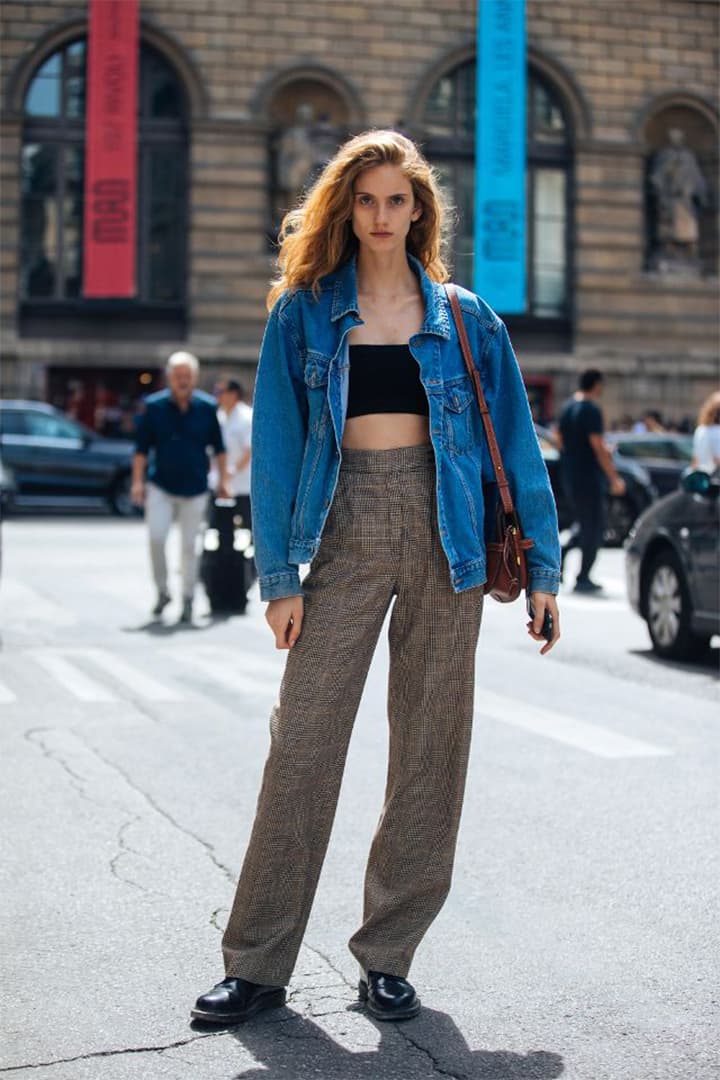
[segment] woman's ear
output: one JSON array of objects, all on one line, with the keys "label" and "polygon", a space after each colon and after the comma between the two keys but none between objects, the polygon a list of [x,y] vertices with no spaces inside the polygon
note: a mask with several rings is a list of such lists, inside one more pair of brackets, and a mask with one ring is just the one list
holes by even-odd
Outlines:
[{"label": "woman's ear", "polygon": [[423,211],[422,205],[419,203],[415,203],[415,206],[410,219],[414,222],[420,219],[422,215]]}]

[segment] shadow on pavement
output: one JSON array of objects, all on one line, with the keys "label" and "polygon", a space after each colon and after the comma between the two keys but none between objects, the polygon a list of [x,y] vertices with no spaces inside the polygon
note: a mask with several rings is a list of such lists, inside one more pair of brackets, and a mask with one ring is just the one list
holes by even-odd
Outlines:
[{"label": "shadow on pavement", "polygon": [[212,615],[191,623],[173,622],[165,622],[161,619],[152,618],[137,626],[125,626],[120,629],[126,633],[146,633],[158,637],[168,637],[178,633],[191,633],[210,629],[218,623],[226,621],[229,616]]},{"label": "shadow on pavement", "polygon": [[[318,1025],[287,1008],[275,1012],[276,1019],[250,1022],[233,1029],[233,1038],[258,1061],[258,1066],[232,1075],[232,1080],[297,1080],[302,1076],[316,1080],[368,1080],[373,1077],[388,1080],[411,1080],[415,1077],[447,1076],[457,1080],[553,1080],[564,1073],[564,1062],[559,1054],[543,1050],[530,1050],[526,1055],[502,1050],[471,1050],[453,1021],[447,1014],[425,1008],[417,1018],[403,1023],[376,1023],[355,1005],[348,1007],[348,1023],[373,1023],[380,1035],[380,1044],[368,1051],[353,1051],[340,1045]],[[207,1026],[192,1024],[196,1030],[207,1030]]]},{"label": "shadow on pavement", "polygon": [[665,659],[660,657],[651,649],[636,649],[630,650],[630,654],[639,658],[660,666],[664,669],[668,669],[704,677],[710,674],[720,675],[720,648],[710,648],[691,661],[682,661]]}]

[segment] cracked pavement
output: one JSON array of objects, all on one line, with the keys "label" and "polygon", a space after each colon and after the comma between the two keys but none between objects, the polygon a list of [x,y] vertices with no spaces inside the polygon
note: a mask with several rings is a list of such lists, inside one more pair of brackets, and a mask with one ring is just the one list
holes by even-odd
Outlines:
[{"label": "cracked pavement", "polygon": [[[715,1076],[717,935],[710,915],[716,872],[717,755],[711,670],[649,667],[641,652],[643,627],[615,605],[602,616],[602,634],[589,631],[584,609],[568,607],[564,622],[570,661],[541,665],[516,643],[512,610],[491,609],[478,658],[479,685],[499,694],[511,682],[533,684],[542,698],[569,712],[581,695],[589,721],[621,716],[625,733],[671,748],[669,757],[607,761],[509,726],[483,720],[476,730],[454,890],[416,959],[412,975],[425,1006],[419,1018],[403,1024],[375,1024],[357,1004],[357,972],[345,944],[359,921],[364,862],[382,800],[386,743],[383,718],[387,659],[382,647],[370,675],[353,742],[331,847],[286,1006],[233,1029],[209,1030],[188,1023],[193,998],[221,978],[219,945],[252,818],[267,744],[268,715],[284,658],[272,650],[257,601],[246,618],[213,623],[200,615],[195,630],[176,631],[172,612],[163,628],[148,622],[149,588],[142,526],[136,522],[26,518],[4,523],[4,599],[22,595],[23,603],[3,602],[0,696],[0,889],[1,1008],[0,1080],[375,1080],[695,1080]],[[113,690],[101,701],[84,700],[36,664],[36,652],[63,655],[81,676]],[[143,696],[142,684],[100,674],[92,658],[98,651],[173,689],[173,700]],[[237,676],[237,692],[195,661],[219,656]],[[604,553],[604,566],[612,570],[620,553]]]}]

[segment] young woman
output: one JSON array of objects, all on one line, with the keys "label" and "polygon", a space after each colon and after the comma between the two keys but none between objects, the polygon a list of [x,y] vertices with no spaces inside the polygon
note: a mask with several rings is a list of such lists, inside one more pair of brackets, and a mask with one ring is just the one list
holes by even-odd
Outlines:
[{"label": "young woman", "polygon": [[[390,607],[389,764],[385,801],[367,865],[363,921],[348,946],[361,967],[360,996],[374,1018],[396,1020],[416,1015],[421,1004],[406,977],[417,946],[443,904],[449,888],[464,789],[473,711],[474,667],[485,580],[484,522],[493,516],[482,487],[495,480],[480,417],[443,288],[448,275],[441,257],[443,208],[432,170],[412,142],[394,131],[369,131],[342,145],[300,207],[287,215],[281,236],[280,275],[268,295],[272,307],[261,351],[254,401],[252,499],[260,588],[277,648],[290,650],[271,724],[271,743],[253,830],[223,942],[226,978],[198,1000],[191,1014],[202,1021],[232,1023],[284,1002],[329,839],[351,730],[379,633]],[[559,549],[555,506],[520,374],[504,325],[481,299],[460,289],[462,310],[524,531],[535,543],[529,554],[529,585],[536,613],[528,632],[536,641],[547,609],[554,618],[554,638],[540,650],[545,654],[558,639]],[[297,566],[312,564],[301,585]]]},{"label": "young woman", "polygon": [[700,408],[693,439],[693,454],[692,463],[694,468],[701,469],[711,473],[720,467],[720,390],[710,394],[703,402]]}]

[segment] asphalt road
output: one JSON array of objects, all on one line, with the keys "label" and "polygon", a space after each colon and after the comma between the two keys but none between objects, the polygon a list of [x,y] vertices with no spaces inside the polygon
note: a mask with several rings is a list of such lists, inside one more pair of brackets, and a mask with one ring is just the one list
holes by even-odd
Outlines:
[{"label": "asphalt road", "polygon": [[477,661],[477,717],[454,891],[417,955],[412,975],[426,1008],[406,1024],[376,1024],[355,1006],[357,971],[345,943],[359,922],[365,858],[382,801],[386,748],[384,721],[386,649],[378,650],[359,715],[331,846],[287,1007],[229,1032],[210,1033],[189,1027],[188,1010],[196,995],[221,977],[219,941],[250,826],[268,739],[267,722],[283,665],[263,622],[263,607],[256,599],[246,617],[211,622],[200,599],[195,628],[178,628],[176,607],[158,625],[147,616],[152,600],[142,523],[97,518],[22,517],[5,522],[1,603],[0,720],[2,1040],[0,1074],[20,1080],[246,1080],[438,1080],[709,1080],[718,1076],[718,725],[716,659],[696,667],[653,660],[644,626],[624,602],[621,552],[603,552],[597,574],[608,585],[605,599],[562,596],[562,644],[545,660],[525,635],[522,608],[488,603]]}]

